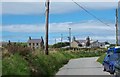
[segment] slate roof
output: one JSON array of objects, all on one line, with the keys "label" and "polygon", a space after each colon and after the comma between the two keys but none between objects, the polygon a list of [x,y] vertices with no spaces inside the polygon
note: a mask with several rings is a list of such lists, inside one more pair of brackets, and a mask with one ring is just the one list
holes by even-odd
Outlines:
[{"label": "slate roof", "polygon": [[86,43],[86,40],[76,40],[77,43],[81,44],[82,43]]},{"label": "slate roof", "polygon": [[27,43],[41,43],[43,41],[40,39],[32,39],[27,41],[29,42]]}]

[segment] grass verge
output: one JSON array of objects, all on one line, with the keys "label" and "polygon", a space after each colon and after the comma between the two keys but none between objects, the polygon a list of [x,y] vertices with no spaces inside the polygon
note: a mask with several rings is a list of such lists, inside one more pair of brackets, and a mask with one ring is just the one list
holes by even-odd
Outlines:
[{"label": "grass verge", "polygon": [[102,64],[103,61],[106,55],[105,53],[99,57],[97,61],[98,62]]},{"label": "grass verge", "polygon": [[43,76],[47,75],[47,77],[53,75],[54,75],[58,72],[59,68],[60,68],[64,65],[71,59],[76,58],[87,57],[91,57],[100,56],[100,55],[104,53],[102,52],[89,52],[83,51],[75,52],[57,51],[59,52],[51,53],[49,55],[45,55],[42,53],[38,53],[36,54],[30,53],[25,56],[18,54],[20,53],[10,54],[10,56],[4,56],[2,61],[3,65],[2,67],[3,71],[3,75],[45,75]]}]

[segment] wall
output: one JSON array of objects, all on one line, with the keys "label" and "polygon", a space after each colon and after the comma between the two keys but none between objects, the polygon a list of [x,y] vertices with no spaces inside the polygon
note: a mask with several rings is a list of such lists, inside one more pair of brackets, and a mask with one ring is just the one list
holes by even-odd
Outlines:
[{"label": "wall", "polygon": [[72,43],[71,41],[71,47],[76,48],[78,48],[78,46],[77,42],[73,41]]}]

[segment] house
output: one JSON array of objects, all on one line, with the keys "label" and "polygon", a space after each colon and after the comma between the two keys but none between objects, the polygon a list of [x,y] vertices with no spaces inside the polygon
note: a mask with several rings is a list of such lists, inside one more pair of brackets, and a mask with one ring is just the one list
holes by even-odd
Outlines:
[{"label": "house", "polygon": [[90,47],[93,48],[105,48],[105,42],[99,42],[98,40],[96,41],[91,42]]},{"label": "house", "polygon": [[87,40],[75,40],[71,42],[71,47],[76,48],[81,47],[85,47],[86,41]]},{"label": "house", "polygon": [[74,36],[73,39],[71,43],[71,47],[75,48],[82,47],[86,47],[86,44],[87,40],[76,40]]},{"label": "house", "polygon": [[74,36],[73,39],[71,43],[71,47],[76,48],[88,48],[86,47],[95,48],[105,48],[105,42],[99,42],[98,40],[96,41],[90,40],[89,36],[88,38],[87,36],[86,40],[76,40]]},{"label": "house", "polygon": [[40,38],[42,39],[32,39],[30,36],[27,42],[27,46],[33,49],[43,49],[44,47],[44,41],[42,37]]}]

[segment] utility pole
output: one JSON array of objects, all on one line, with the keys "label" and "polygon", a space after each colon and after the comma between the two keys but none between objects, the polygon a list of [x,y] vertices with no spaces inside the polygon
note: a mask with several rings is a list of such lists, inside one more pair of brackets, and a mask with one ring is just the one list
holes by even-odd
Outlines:
[{"label": "utility pole", "polygon": [[116,29],[116,46],[118,46],[118,9],[116,9],[116,25],[115,23]]},{"label": "utility pole", "polygon": [[56,37],[55,39],[55,45],[56,43]]},{"label": "utility pole", "polygon": [[46,5],[46,20],[45,33],[45,54],[48,55],[49,54],[48,49],[48,30],[49,26],[48,28],[49,24],[49,0],[46,0],[45,7]]},{"label": "utility pole", "polygon": [[71,28],[69,28],[69,37],[70,49],[71,47]]},{"label": "utility pole", "polygon": [[63,39],[63,34],[61,34],[61,44]]}]

